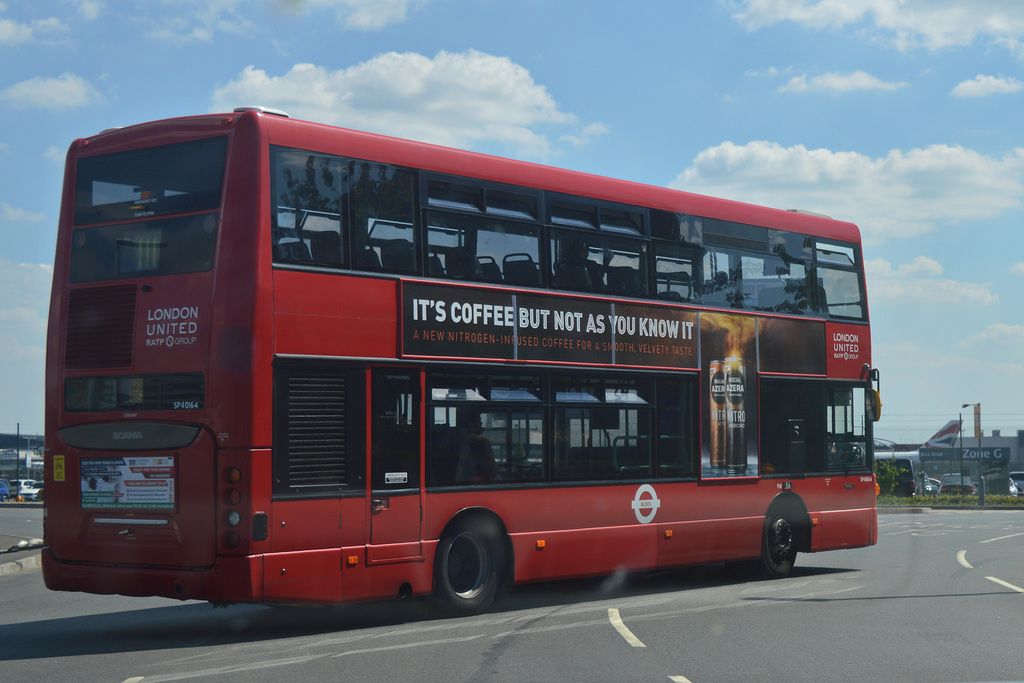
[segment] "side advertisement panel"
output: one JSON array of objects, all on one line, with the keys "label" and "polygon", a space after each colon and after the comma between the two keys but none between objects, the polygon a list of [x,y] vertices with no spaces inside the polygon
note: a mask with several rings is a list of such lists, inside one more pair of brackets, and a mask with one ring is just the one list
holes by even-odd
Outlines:
[{"label": "side advertisement panel", "polygon": [[700,356],[704,379],[702,395],[704,432],[701,473],[704,478],[759,476],[759,378],[762,373],[813,376],[824,376],[826,372],[824,322],[721,313],[701,312],[700,317]]},{"label": "side advertisement panel", "polygon": [[402,288],[402,355],[406,357],[438,357],[679,368],[697,369],[697,313],[663,306],[649,306],[610,301],[462,287],[404,282]]}]

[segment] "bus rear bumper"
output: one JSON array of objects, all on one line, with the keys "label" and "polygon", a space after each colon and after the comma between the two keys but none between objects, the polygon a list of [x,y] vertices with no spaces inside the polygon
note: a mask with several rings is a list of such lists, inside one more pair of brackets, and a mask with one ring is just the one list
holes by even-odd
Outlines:
[{"label": "bus rear bumper", "polygon": [[176,568],[86,564],[63,561],[55,557],[47,547],[42,554],[42,566],[45,585],[51,590],[144,597],[161,597],[183,600],[195,599],[218,603],[255,602],[262,600],[262,583],[263,565],[261,556],[219,557],[212,568]]}]

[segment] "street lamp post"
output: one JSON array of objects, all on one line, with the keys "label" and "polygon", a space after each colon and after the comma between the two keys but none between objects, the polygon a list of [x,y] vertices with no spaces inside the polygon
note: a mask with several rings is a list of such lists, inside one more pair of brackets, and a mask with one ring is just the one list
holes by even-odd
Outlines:
[{"label": "street lamp post", "polygon": [[[974,407],[974,414],[975,434],[978,441],[979,487],[979,506],[985,505],[985,495],[986,485],[984,475],[984,466],[982,462],[981,431],[981,403],[964,403],[961,408]],[[961,459],[962,457],[962,423],[961,421]]]}]

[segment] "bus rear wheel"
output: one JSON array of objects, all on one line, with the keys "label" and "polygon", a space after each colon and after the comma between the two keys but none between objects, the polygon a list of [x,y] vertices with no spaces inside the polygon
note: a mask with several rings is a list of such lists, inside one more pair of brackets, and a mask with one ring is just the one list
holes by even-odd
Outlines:
[{"label": "bus rear wheel", "polygon": [[456,614],[475,614],[486,610],[494,600],[501,584],[501,570],[503,566],[502,544],[496,531],[485,523],[459,525],[441,538],[435,555],[434,572],[435,595],[446,610]]},{"label": "bus rear wheel", "polygon": [[763,530],[761,564],[761,572],[769,578],[783,578],[789,575],[794,564],[797,552],[793,525],[784,517],[777,517],[770,515],[765,519]]}]

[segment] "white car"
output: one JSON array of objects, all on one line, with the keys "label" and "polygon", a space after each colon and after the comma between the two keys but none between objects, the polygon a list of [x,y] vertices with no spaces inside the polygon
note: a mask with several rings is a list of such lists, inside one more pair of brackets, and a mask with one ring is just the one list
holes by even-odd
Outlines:
[{"label": "white car", "polygon": [[42,485],[41,483],[30,479],[23,479],[21,480],[11,480],[11,488],[13,489],[15,485],[17,486],[18,494],[22,498],[26,500],[35,500]]},{"label": "white car", "polygon": [[1017,491],[1016,495],[1020,496],[1024,496],[1024,472],[1015,471],[1009,473],[1009,478],[1012,483],[1015,484]]},{"label": "white car", "polygon": [[33,482],[30,486],[21,489],[21,494],[22,498],[27,501],[43,501],[43,482]]}]

